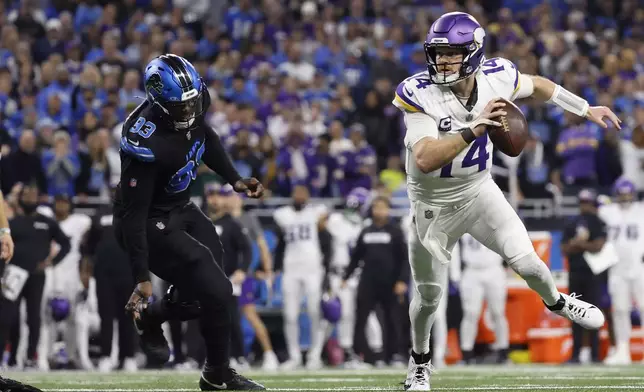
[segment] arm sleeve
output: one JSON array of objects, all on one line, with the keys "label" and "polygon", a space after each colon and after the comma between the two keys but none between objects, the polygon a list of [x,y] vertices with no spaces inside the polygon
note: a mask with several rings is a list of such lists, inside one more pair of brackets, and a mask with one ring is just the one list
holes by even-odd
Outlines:
[{"label": "arm sleeve", "polygon": [[438,127],[435,121],[429,116],[423,113],[410,113],[404,112],[404,119],[406,127],[406,133],[404,139],[405,146],[410,150],[412,149],[415,144],[425,137],[438,138]]},{"label": "arm sleeve", "polygon": [[148,248],[146,227],[148,214],[154,191],[156,174],[156,165],[131,159],[125,166],[121,175],[121,185],[123,209],[121,220],[123,235],[123,244],[130,261],[134,276],[137,282],[142,282],[150,279],[148,264]]},{"label": "arm sleeve", "polygon": [[239,222],[234,221],[234,227],[235,233],[233,236],[235,242],[234,244],[237,250],[238,254],[238,265],[237,269],[239,269],[245,272],[249,269],[251,262],[252,255],[251,244],[249,236],[245,234]]},{"label": "arm sleeve", "polygon": [[206,146],[203,158],[204,163],[212,170],[222,177],[226,182],[233,186],[237,181],[241,180],[241,177],[235,168],[230,158],[224,148],[218,135],[210,126],[204,125],[205,129],[205,142]]},{"label": "arm sleeve", "polygon": [[355,270],[358,266],[359,262],[364,258],[365,248],[363,240],[364,235],[364,231],[361,233],[351,254],[351,259],[349,265],[345,271],[343,279],[345,280],[349,279]]},{"label": "arm sleeve", "polygon": [[57,222],[52,219],[50,221],[52,240],[56,242],[60,247],[59,251],[56,255],[52,260],[52,264],[56,265],[70,252],[71,246],[69,238],[64,234]]},{"label": "arm sleeve", "polygon": [[332,258],[332,250],[333,252],[332,243],[332,237],[328,230],[319,230],[319,241],[321,250],[323,257],[323,265],[325,269],[326,273],[328,273]]}]

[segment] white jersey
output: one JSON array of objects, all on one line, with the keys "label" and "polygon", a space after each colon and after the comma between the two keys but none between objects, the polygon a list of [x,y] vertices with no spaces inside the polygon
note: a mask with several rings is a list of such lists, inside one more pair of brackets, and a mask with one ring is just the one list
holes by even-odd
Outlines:
[{"label": "white jersey", "polygon": [[483,245],[469,234],[465,233],[461,238],[460,243],[461,258],[466,267],[480,269],[502,266],[503,261],[501,257],[497,254]]},{"label": "white jersey", "polygon": [[604,205],[599,208],[599,217],[605,222],[608,227],[608,240],[613,243],[619,256],[619,261],[616,265],[612,267],[611,272],[622,272],[627,274],[633,271],[633,268],[642,267],[642,257],[644,254],[644,246],[641,235],[644,235],[644,205],[640,202],[634,202],[628,206],[624,207],[616,203]]},{"label": "white jersey", "polygon": [[632,181],[638,191],[644,191],[644,172],[642,168],[644,164],[644,149],[637,148],[630,140],[620,140],[620,154],[622,166],[624,171],[623,176]]},{"label": "white jersey", "polygon": [[299,211],[290,206],[283,206],[276,210],[273,217],[275,222],[280,228],[284,234],[285,245],[283,267],[285,271],[297,271],[306,272],[315,269],[322,269],[322,256],[318,234],[318,222],[323,216],[327,214],[327,208],[322,205],[307,205]]},{"label": "white jersey", "polygon": [[479,115],[490,100],[500,97],[510,100],[515,98],[519,89],[519,72],[513,63],[503,58],[493,58],[486,61],[475,75],[477,83],[477,100],[471,111],[467,110],[464,103],[446,86],[434,85],[430,83],[428,71],[416,74],[406,79],[397,87],[393,104],[407,113],[426,113],[435,123],[435,128],[407,131],[405,138],[407,183],[411,201],[419,200],[433,204],[457,203],[469,200],[477,195],[480,187],[485,180],[491,177],[490,170],[492,166],[492,144],[486,133],[478,138],[454,158],[451,163],[438,170],[425,174],[418,169],[412,151],[413,144],[426,137],[440,139],[449,135],[458,134],[460,130],[469,126]]},{"label": "white jersey", "polygon": [[333,257],[331,264],[335,267],[346,268],[350,262],[350,251],[355,245],[361,231],[364,226],[363,220],[358,214],[354,214],[350,217],[346,214],[342,212],[334,212],[329,217],[327,224],[327,229],[333,237]]}]

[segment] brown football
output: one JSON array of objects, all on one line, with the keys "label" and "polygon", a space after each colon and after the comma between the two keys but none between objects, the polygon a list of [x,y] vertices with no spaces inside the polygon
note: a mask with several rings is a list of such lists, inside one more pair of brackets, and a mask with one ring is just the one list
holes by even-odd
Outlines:
[{"label": "brown football", "polygon": [[500,99],[507,105],[501,109],[506,111],[507,115],[497,118],[496,121],[502,123],[501,127],[488,126],[488,134],[495,147],[508,156],[515,157],[521,153],[529,137],[529,133],[527,121],[520,109],[516,105],[510,101],[505,99]]}]

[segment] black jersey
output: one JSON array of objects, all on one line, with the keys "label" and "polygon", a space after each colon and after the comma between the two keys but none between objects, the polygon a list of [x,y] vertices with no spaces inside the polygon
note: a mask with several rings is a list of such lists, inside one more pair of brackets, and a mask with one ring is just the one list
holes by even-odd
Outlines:
[{"label": "black jersey", "polygon": [[132,264],[138,281],[148,280],[149,276],[147,266],[148,248],[146,230],[147,219],[161,216],[189,202],[191,184],[196,177],[198,165],[202,161],[229,183],[233,184],[241,179],[225,151],[218,136],[212,128],[204,123],[203,116],[198,117],[190,128],[183,130],[175,129],[157,106],[146,101],[132,112],[124,124],[120,140],[121,180],[117,188],[114,203],[114,217],[121,220],[123,229],[121,240]]}]

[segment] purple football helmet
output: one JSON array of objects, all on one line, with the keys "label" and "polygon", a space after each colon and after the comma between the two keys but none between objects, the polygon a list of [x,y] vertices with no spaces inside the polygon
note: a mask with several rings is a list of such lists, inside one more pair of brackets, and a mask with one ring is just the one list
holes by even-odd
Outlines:
[{"label": "purple football helmet", "polygon": [[53,297],[49,302],[52,317],[54,321],[59,322],[64,320],[70,315],[71,305],[69,300],[65,298],[57,297]]},{"label": "purple football helmet", "polygon": [[[451,85],[474,74],[485,60],[484,52],[485,34],[484,30],[474,17],[466,13],[460,12],[452,12],[443,15],[432,24],[425,40],[424,46],[431,83],[445,85]],[[450,74],[440,71],[437,66],[437,51],[440,47],[462,52],[463,56],[458,73]]]},{"label": "purple football helmet", "polygon": [[635,198],[637,191],[635,185],[629,180],[627,178],[621,177],[613,184],[612,191],[614,197],[621,203],[627,203],[632,202]]},{"label": "purple football helmet", "polygon": [[326,320],[332,323],[336,323],[340,320],[342,312],[341,303],[339,298],[330,296],[328,294],[324,294],[321,301],[321,308],[323,316]]},{"label": "purple football helmet", "polygon": [[345,204],[347,208],[362,212],[365,207],[368,206],[371,196],[371,192],[365,188],[359,187],[351,190],[346,199]]}]

